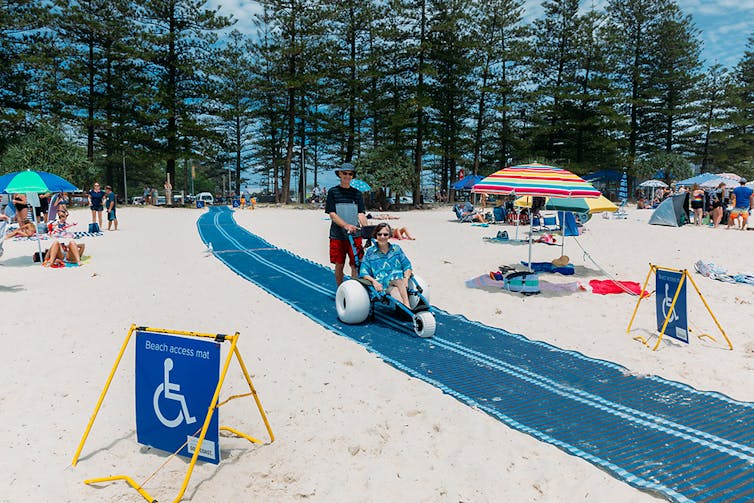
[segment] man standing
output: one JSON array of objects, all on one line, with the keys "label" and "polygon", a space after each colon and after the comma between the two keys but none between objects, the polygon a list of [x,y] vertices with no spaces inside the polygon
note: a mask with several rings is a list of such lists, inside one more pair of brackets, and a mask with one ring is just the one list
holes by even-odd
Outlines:
[{"label": "man standing", "polygon": [[[746,230],[749,211],[754,205],[754,190],[746,186],[746,179],[742,178],[741,177],[739,186],[732,190],[731,202],[733,209],[731,210],[727,228],[730,228],[739,217],[741,217],[741,221],[740,230]],[[735,225],[739,228],[737,224]]]},{"label": "man standing", "polygon": [[[105,188],[105,208],[107,212],[108,227],[108,231],[113,230],[118,231],[118,221],[116,215],[116,197],[113,191],[111,186],[107,185]],[[110,228],[114,225],[114,229]]]},{"label": "man standing", "polygon": [[348,233],[352,234],[359,258],[363,257],[363,250],[360,236],[353,235],[360,225],[366,225],[365,206],[361,192],[351,186],[351,181],[355,175],[355,168],[351,163],[346,163],[334,171],[340,179],[340,184],[330,189],[327,193],[325,211],[331,217],[331,224],[329,234],[330,245],[329,250],[331,263],[334,264],[336,282],[338,286],[343,282],[345,261],[346,255],[350,260],[352,277],[358,277],[354,256],[348,237]]}]

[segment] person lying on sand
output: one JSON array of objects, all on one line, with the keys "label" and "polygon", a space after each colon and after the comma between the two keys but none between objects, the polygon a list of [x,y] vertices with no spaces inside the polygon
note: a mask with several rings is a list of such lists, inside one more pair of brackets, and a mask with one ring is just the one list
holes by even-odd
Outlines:
[{"label": "person lying on sand", "polygon": [[391,220],[398,219],[401,217],[391,215],[384,213],[379,213],[373,214],[371,213],[366,215],[367,220],[368,219],[383,220]]},{"label": "person lying on sand", "polygon": [[407,227],[402,227],[400,228],[396,228],[392,230],[392,236],[390,236],[394,239],[402,239],[415,240],[415,238],[410,235],[407,229]]},{"label": "person lying on sand", "polygon": [[27,220],[22,221],[18,228],[14,230],[7,233],[4,239],[9,239],[15,237],[29,237],[33,236],[36,232],[36,225],[27,219]]}]

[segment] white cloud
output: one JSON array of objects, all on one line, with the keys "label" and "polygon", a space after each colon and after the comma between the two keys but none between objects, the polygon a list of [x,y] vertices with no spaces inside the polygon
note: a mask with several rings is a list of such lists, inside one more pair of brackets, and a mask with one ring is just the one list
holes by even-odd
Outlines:
[{"label": "white cloud", "polygon": [[245,0],[207,0],[206,7],[211,9],[220,8],[219,14],[224,15],[232,15],[236,22],[233,28],[242,33],[251,34],[254,29],[253,19],[255,14],[261,13],[262,7],[258,2]]}]

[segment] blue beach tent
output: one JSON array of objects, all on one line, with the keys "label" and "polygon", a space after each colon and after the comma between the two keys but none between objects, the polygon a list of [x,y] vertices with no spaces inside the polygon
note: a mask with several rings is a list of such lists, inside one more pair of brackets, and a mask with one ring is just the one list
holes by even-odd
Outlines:
[{"label": "blue beach tent", "polygon": [[684,206],[684,202],[689,194],[678,194],[669,197],[660,203],[651,216],[648,223],[652,225],[660,225],[678,227],[688,223],[688,217],[685,213]]}]

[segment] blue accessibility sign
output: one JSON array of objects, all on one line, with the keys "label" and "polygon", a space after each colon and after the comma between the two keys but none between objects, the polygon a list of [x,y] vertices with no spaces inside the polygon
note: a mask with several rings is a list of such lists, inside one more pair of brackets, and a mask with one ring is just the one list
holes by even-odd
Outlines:
[{"label": "blue accessibility sign", "polygon": [[[656,304],[657,330],[661,331],[667,317],[668,323],[664,334],[688,344],[688,330],[686,282],[681,283],[685,273],[658,269],[656,275]],[[672,310],[670,308],[680,284],[681,289]]]},{"label": "blue accessibility sign", "polygon": [[[192,457],[198,443],[199,436],[219,381],[220,357],[220,343],[214,341],[159,333],[136,331],[135,379],[136,385],[136,425],[138,442],[172,453],[178,451],[181,456]],[[215,410],[197,459],[219,464],[219,410]]]}]

